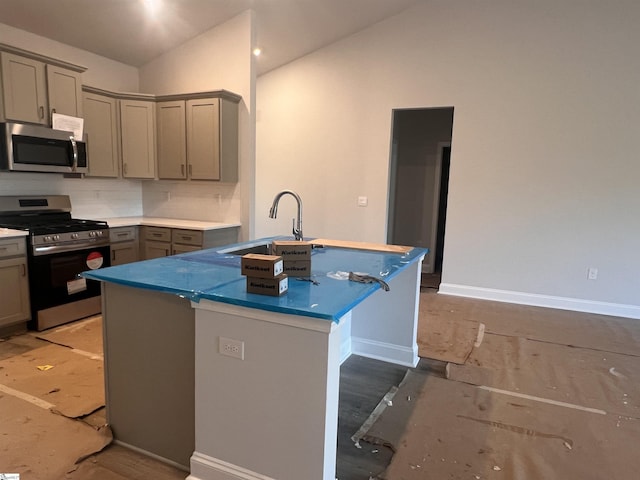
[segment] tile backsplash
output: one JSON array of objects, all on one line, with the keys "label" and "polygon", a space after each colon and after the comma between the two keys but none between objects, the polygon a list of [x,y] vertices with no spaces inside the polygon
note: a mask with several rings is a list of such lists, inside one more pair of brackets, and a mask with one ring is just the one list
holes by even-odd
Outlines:
[{"label": "tile backsplash", "polygon": [[55,174],[25,173],[21,172],[2,172],[0,176],[0,195],[50,195],[57,194],[70,196],[72,207],[72,215],[77,218],[101,218],[117,216],[137,216],[142,215],[142,189],[139,181],[84,178],[65,178],[61,175]]},{"label": "tile backsplash", "polygon": [[143,210],[145,216],[234,223],[240,221],[241,216],[240,187],[236,184],[220,184],[208,182],[186,182],[155,181],[151,182],[143,182]]},{"label": "tile backsplash", "polygon": [[208,182],[184,182],[82,178],[65,178],[61,175],[17,172],[0,172],[0,195],[42,195],[61,194],[70,196],[72,207],[72,215],[76,218],[91,218],[95,219],[114,217],[143,216],[234,223],[240,221],[241,215],[240,187],[236,184],[215,184]]}]

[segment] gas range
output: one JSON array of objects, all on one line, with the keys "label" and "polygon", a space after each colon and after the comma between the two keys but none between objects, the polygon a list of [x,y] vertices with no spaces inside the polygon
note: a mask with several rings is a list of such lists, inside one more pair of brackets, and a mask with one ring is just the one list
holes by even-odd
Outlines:
[{"label": "gas range", "polygon": [[29,242],[33,255],[69,251],[94,246],[109,245],[109,240],[108,224],[103,221],[71,218],[71,204],[68,196],[13,196],[11,197],[0,197],[0,227],[29,231]]},{"label": "gas range", "polygon": [[40,196],[0,196],[0,227],[27,231],[27,246],[28,276],[31,317],[28,326],[38,331],[100,313],[101,307],[100,297],[101,289],[99,282],[83,279],[83,271],[109,267],[111,255],[108,224],[103,221],[72,218],[70,197],[63,195],[44,195]]}]

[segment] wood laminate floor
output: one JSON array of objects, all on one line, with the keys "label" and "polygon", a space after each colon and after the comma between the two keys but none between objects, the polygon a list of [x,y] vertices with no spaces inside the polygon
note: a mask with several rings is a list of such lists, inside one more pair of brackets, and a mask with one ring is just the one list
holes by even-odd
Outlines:
[{"label": "wood laminate floor", "polygon": [[[408,369],[354,355],[341,366],[338,442],[337,480],[479,478],[472,468],[479,468],[476,456],[463,463],[452,458],[454,451],[485,457],[491,451],[486,445],[473,444],[473,431],[487,443],[497,430],[513,437],[506,438],[505,452],[495,450],[487,467],[491,475],[503,475],[501,478],[536,479],[540,462],[527,456],[533,453],[531,448],[520,453],[517,476],[507,477],[508,461],[500,464],[499,453],[508,453],[508,445],[521,437],[516,426],[533,422],[523,432],[554,430],[520,414],[515,416],[508,427],[495,430],[506,408],[522,407],[524,400],[511,401],[501,410],[497,408],[505,394],[478,390],[477,385],[489,385],[497,391],[529,392],[537,399],[562,400],[576,405],[589,405],[608,414],[599,418],[615,420],[606,444],[617,445],[616,438],[627,427],[628,436],[616,451],[626,469],[640,469],[634,454],[626,455],[624,449],[638,442],[630,441],[640,423],[640,401],[636,400],[636,379],[640,379],[640,321],[439,295],[435,288],[423,288],[421,301],[427,303],[426,322],[431,314],[455,321],[458,318],[486,323],[487,335],[467,364],[445,369],[447,364],[423,358],[416,369],[411,369],[414,380],[419,373],[420,385],[429,387],[433,400],[428,409],[417,416],[415,410],[411,414],[413,429],[428,425],[417,433],[398,432],[402,439],[388,446],[362,441],[358,448],[351,439],[391,388],[400,385]],[[188,473],[115,444],[83,461],[76,470],[60,477],[42,478],[38,480],[184,480]],[[482,422],[466,422],[464,435],[451,437],[451,424],[441,419],[451,418],[451,422],[463,421],[456,408],[466,408],[466,404],[456,406],[446,395],[467,401],[479,391],[491,396],[495,410],[482,403],[479,411],[488,418]],[[15,357],[44,344],[30,334],[12,338],[10,342],[0,342],[0,361]],[[593,441],[576,430],[570,448],[560,442],[563,468],[571,468],[571,456],[586,450]],[[550,425],[561,424],[568,417],[565,407],[545,408]],[[85,419],[88,424],[99,425],[104,422],[104,409]],[[11,448],[10,442],[0,434],[0,473],[2,470],[3,449]],[[401,414],[401,397],[387,413]],[[413,445],[423,449],[418,459],[411,458]],[[590,418],[579,418],[578,425],[589,425]],[[597,362],[585,369],[582,362]],[[427,468],[431,453],[435,464]],[[540,408],[536,399],[529,409]],[[607,478],[625,478],[614,473]],[[562,478],[606,478],[585,476]]]}]

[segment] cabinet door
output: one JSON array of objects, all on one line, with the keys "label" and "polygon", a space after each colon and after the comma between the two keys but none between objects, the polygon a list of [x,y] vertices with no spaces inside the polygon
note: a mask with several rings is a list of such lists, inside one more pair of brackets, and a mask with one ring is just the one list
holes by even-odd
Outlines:
[{"label": "cabinet door", "polygon": [[0,259],[0,287],[0,326],[6,326],[21,321],[30,319],[30,311],[28,287],[27,265],[25,256],[20,258]]},{"label": "cabinet door", "polygon": [[187,150],[189,169],[189,178],[197,180],[220,180],[220,124],[219,120],[220,110],[219,98],[201,99],[188,100],[186,104],[187,114]]},{"label": "cabinet door", "polygon": [[186,147],[186,134],[185,101],[169,101],[157,103],[157,129],[158,139],[157,143],[158,147],[157,153],[158,167],[158,178],[163,179],[186,179],[186,162],[187,158]]},{"label": "cabinet door", "polygon": [[116,100],[105,96],[88,93],[83,93],[84,127],[87,139],[88,161],[88,176],[119,177],[119,166],[118,133]]},{"label": "cabinet door", "polygon": [[154,179],[156,174],[155,157],[155,105],[153,101],[135,100],[120,100],[121,133],[123,172],[123,178],[143,178]]},{"label": "cabinet door", "polygon": [[144,259],[150,259],[164,257],[171,255],[171,244],[163,242],[149,241],[148,240],[144,242]]},{"label": "cabinet door", "polygon": [[114,266],[139,261],[138,244],[136,241],[129,241],[127,242],[123,242],[111,245],[111,265]]},{"label": "cabinet door", "polygon": [[83,110],[82,105],[82,94],[81,90],[82,82],[80,73],[60,67],[51,65],[46,65],[47,79],[47,86],[49,109],[49,120],[52,113],[56,113],[78,117],[82,117]]},{"label": "cabinet door", "polygon": [[44,63],[5,52],[0,53],[2,65],[2,81],[5,119],[21,122],[47,124],[48,120],[47,115],[48,109],[47,105],[45,71]]}]

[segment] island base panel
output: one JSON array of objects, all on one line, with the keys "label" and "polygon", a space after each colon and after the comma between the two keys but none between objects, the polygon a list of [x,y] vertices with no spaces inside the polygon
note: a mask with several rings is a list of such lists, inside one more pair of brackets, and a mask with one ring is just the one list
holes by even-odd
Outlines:
[{"label": "island base panel", "polygon": [[[196,448],[191,460],[191,480],[335,480],[336,450],[340,365],[341,325],[330,321],[267,312],[202,300],[196,307]],[[244,360],[220,354],[218,340],[220,336],[244,342]],[[347,317],[342,324],[349,323]]]},{"label": "island base panel", "polygon": [[194,313],[189,301],[174,295],[141,289],[120,286],[116,284],[103,283],[102,288],[105,367],[105,384],[107,420],[111,427],[116,441],[188,469],[190,457],[195,447],[194,420],[194,352],[195,334]]}]

